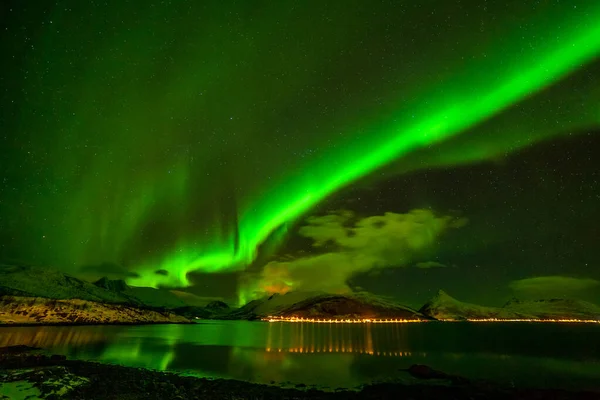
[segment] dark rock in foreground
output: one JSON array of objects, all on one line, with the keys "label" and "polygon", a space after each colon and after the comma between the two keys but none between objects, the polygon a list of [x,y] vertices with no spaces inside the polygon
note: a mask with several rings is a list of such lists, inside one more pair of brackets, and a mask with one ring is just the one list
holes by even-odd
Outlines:
[{"label": "dark rock in foreground", "polygon": [[[256,384],[233,380],[186,377],[170,373],[80,361],[69,361],[60,356],[47,356],[20,346],[11,348],[0,348],[0,393],[3,385],[28,386],[41,397],[51,399],[93,400],[98,399],[180,399],[352,399],[524,399],[599,399],[600,393],[557,390],[503,388],[486,384],[469,384],[457,382],[450,386],[385,384],[376,384],[363,387],[361,391],[337,390],[333,393],[312,389],[303,390],[292,388],[286,389],[276,386]],[[413,372],[435,377],[448,376],[424,366],[416,366]]]},{"label": "dark rock in foreground", "polygon": [[417,364],[409,366],[408,370],[409,374],[416,378],[421,379],[437,379],[448,380],[456,384],[460,383],[463,384],[468,384],[469,380],[463,377],[458,376],[445,373],[441,371],[435,370],[428,366]]}]

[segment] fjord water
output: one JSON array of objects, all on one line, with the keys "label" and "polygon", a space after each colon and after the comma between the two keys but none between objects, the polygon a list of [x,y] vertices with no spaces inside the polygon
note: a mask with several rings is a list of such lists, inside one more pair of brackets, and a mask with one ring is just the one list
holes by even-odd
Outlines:
[{"label": "fjord water", "polygon": [[192,325],[94,326],[66,327],[0,327],[0,346],[24,344],[44,348],[73,359],[90,360],[167,371],[176,371],[198,376],[230,378],[262,383],[283,383],[352,388],[366,383],[391,380],[409,382],[415,381],[404,369],[413,364],[424,364],[447,373],[474,379],[483,379],[516,386],[580,389],[600,389],[600,324],[494,323],[345,324],[275,323],[238,321],[205,321]]}]

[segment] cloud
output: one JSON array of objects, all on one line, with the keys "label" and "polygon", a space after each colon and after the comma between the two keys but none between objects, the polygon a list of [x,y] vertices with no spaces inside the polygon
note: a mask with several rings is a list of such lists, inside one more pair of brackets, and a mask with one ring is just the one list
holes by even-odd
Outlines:
[{"label": "cloud", "polygon": [[438,268],[443,268],[447,267],[447,266],[441,263],[433,261],[429,261],[425,262],[420,262],[416,264],[415,263],[415,267],[423,269]]},{"label": "cloud", "polygon": [[562,276],[541,276],[512,281],[508,286],[520,295],[524,296],[543,297],[558,297],[571,296],[596,287],[600,285],[600,281],[589,278],[577,278]]},{"label": "cloud", "polygon": [[[347,283],[348,279],[355,274],[384,268],[409,266],[414,257],[435,245],[441,234],[449,229],[463,226],[467,220],[448,216],[436,216],[432,211],[417,209],[405,214],[388,212],[383,215],[372,216],[356,220],[351,212],[346,211],[328,215],[307,218],[307,224],[299,229],[299,234],[313,240],[312,247],[326,252],[319,254],[269,262],[260,273],[245,276],[241,285],[246,297],[255,297],[265,293],[284,292],[291,290],[317,290],[335,293],[346,292],[350,290]],[[443,265],[430,262],[421,264],[428,268]]]}]

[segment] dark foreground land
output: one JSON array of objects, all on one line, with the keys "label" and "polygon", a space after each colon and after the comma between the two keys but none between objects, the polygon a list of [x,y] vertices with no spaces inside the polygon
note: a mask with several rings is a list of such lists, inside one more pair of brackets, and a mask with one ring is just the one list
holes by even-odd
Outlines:
[{"label": "dark foreground land", "polygon": [[[301,387],[295,388],[284,388],[232,380],[188,377],[142,369],[109,365],[92,362],[66,360],[63,356],[54,355],[49,356],[26,346],[0,348],[0,399],[22,398],[71,399],[124,399],[128,400],[143,399],[324,399],[489,399],[600,399],[600,392],[572,392],[560,390],[504,388],[484,383],[474,383],[461,379],[448,379],[440,384],[407,385],[386,383],[365,386],[359,391],[338,390],[329,392]],[[427,378],[440,378],[434,370],[432,376],[425,376],[433,371],[421,366],[413,371]]]}]

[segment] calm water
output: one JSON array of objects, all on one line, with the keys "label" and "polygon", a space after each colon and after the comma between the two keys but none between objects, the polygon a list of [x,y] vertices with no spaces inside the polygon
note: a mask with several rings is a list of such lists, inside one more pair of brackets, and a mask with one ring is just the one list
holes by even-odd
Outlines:
[{"label": "calm water", "polygon": [[163,370],[178,371],[200,376],[232,378],[265,383],[273,381],[312,384],[332,387],[353,387],[364,383],[391,379],[412,380],[403,369],[417,362],[446,372],[472,378],[482,378],[522,386],[600,389],[600,325],[446,323],[404,324],[339,324],[275,323],[236,321],[211,321],[192,325],[100,326],[76,327],[24,327],[0,328],[0,346],[23,344],[47,348],[72,358]]}]

